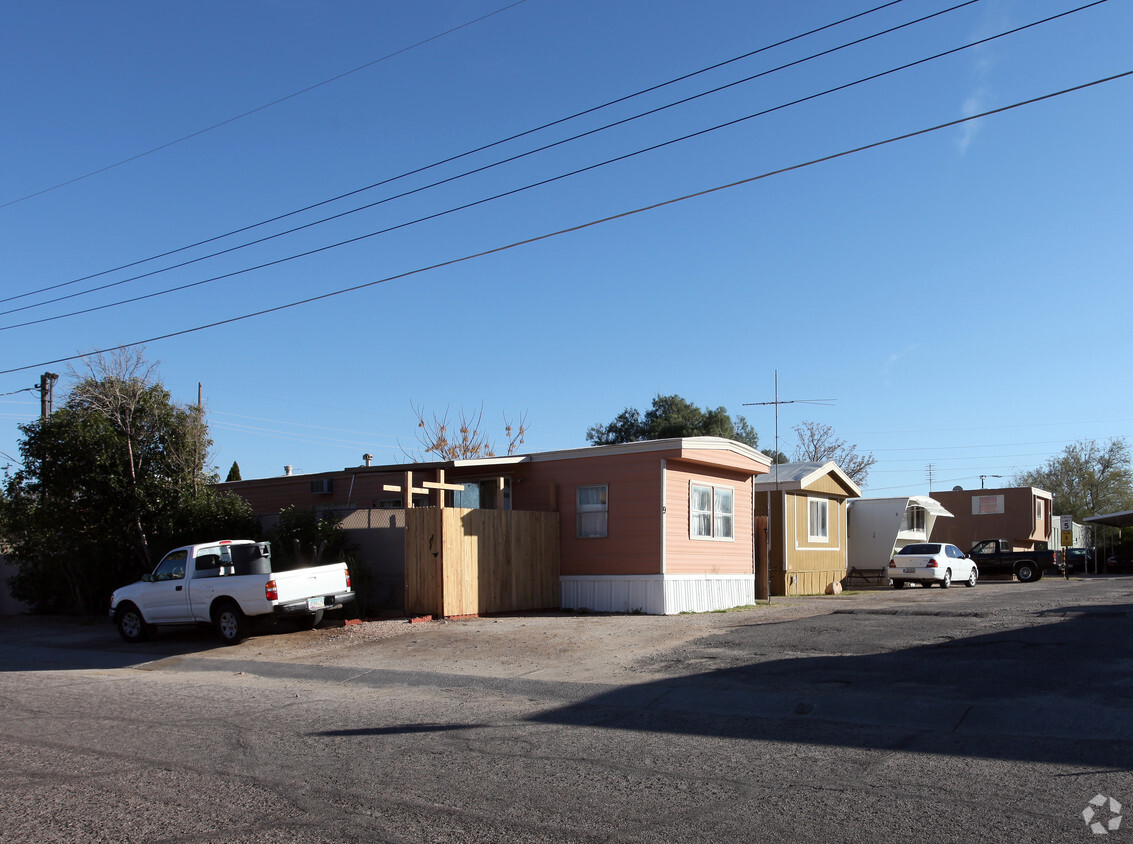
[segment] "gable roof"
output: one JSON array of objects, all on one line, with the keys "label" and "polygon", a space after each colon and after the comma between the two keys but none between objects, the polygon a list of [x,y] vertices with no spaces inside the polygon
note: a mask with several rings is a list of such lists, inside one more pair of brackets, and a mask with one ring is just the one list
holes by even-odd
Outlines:
[{"label": "gable roof", "polygon": [[862,493],[860,488],[833,460],[824,462],[803,462],[776,464],[771,465],[767,474],[756,477],[754,483],[757,489],[805,490],[824,477],[831,477],[846,490],[848,496],[860,498]]}]

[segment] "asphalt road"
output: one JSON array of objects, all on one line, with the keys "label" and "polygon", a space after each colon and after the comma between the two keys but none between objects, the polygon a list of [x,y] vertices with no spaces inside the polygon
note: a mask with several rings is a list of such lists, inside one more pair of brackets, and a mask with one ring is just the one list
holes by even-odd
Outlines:
[{"label": "asphalt road", "polygon": [[[585,660],[550,673],[478,662],[473,673],[448,646],[485,628],[452,626],[413,631],[411,659],[405,637],[334,649],[287,649],[288,636],[261,636],[251,647],[217,648],[207,634],[175,634],[137,648],[119,642],[108,624],[84,627],[68,621],[6,620],[0,627],[0,841],[509,841],[1044,842],[1133,840],[1133,827],[1109,829],[1133,804],[1133,577],[868,593],[807,601],[798,618],[753,610],[715,617],[703,636],[637,655],[629,638],[602,645],[624,651],[625,671],[590,677]],[[506,636],[562,636],[597,625],[616,630],[619,618],[503,618],[496,629]],[[625,617],[626,628],[661,630],[680,619]],[[329,643],[335,631],[319,630],[294,641]],[[1082,813],[1088,809],[1105,834],[1091,831]],[[427,657],[431,641],[444,659]]]}]

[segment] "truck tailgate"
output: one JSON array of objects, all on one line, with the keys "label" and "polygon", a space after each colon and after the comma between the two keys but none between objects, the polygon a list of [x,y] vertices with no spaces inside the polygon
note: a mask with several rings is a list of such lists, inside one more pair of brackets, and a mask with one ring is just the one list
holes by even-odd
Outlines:
[{"label": "truck tailgate", "polygon": [[312,597],[339,594],[348,591],[346,575],[347,567],[345,562],[295,569],[283,572],[273,572],[272,577],[277,583],[278,603],[284,603],[302,600]]}]

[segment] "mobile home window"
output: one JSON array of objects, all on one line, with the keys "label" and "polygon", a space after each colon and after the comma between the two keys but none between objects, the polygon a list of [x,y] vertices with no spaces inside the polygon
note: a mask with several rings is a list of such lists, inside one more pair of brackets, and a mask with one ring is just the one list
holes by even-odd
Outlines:
[{"label": "mobile home window", "polygon": [[972,501],[972,515],[993,514],[1000,514],[1004,513],[1004,495],[988,495],[986,496],[973,496]]},{"label": "mobile home window", "polygon": [[808,536],[811,541],[829,541],[829,500],[821,498],[808,498]]},{"label": "mobile home window", "polygon": [[577,487],[577,538],[599,538],[607,536],[608,520],[608,485],[590,485]]},{"label": "mobile home window", "polygon": [[926,524],[926,510],[919,506],[913,505],[908,507],[903,517],[902,526],[902,531],[924,532]]},{"label": "mobile home window", "polygon": [[690,487],[690,537],[696,539],[709,539],[730,540],[734,539],[734,490],[729,487],[715,486],[692,483]]}]

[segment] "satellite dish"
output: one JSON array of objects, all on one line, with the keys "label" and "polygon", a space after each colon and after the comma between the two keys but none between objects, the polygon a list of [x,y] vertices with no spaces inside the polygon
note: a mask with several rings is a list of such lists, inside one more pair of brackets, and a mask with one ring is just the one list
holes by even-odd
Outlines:
[{"label": "satellite dish", "polygon": [[952,491],[957,492],[963,491],[963,490],[962,486],[958,485],[957,485],[953,487]]}]

